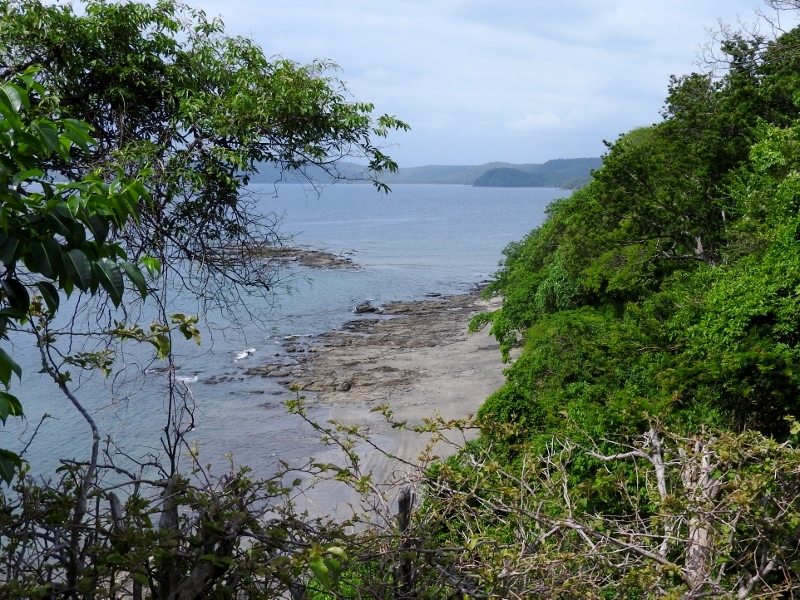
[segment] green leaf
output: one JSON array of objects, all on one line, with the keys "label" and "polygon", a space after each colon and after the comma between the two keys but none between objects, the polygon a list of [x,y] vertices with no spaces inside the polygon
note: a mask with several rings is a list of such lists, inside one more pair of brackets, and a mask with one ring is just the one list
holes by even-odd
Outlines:
[{"label": "green leaf", "polygon": [[54,239],[51,238],[44,242],[33,241],[29,243],[29,249],[35,262],[36,271],[50,279],[55,279],[63,269],[63,264],[61,260],[61,245]]},{"label": "green leaf", "polygon": [[328,568],[329,572],[333,577],[335,579],[339,578],[341,574],[341,565],[340,561],[334,558],[325,558],[325,564]]},{"label": "green leaf", "polygon": [[0,317],[6,319],[23,320],[27,319],[27,312],[14,308],[10,307],[6,307],[0,310]]},{"label": "green leaf", "polygon": [[124,284],[120,268],[112,261],[106,258],[102,258],[93,265],[96,276],[102,286],[107,292],[113,304],[117,307],[121,304],[124,291]]},{"label": "green leaf", "polygon": [[92,282],[92,275],[91,264],[83,252],[77,249],[74,249],[67,252],[63,252],[62,256],[66,274],[71,282],[82,291],[86,291],[90,289]]},{"label": "green leaf", "polygon": [[87,123],[82,121],[70,118],[60,120],[60,122],[64,129],[75,134],[75,136],[82,139],[87,144],[95,144],[95,140],[91,137]]},{"label": "green leaf", "polygon": [[30,169],[16,173],[12,179],[12,187],[16,188],[23,182],[29,179],[37,179],[43,177],[43,172],[39,169]]},{"label": "green leaf", "polygon": [[61,136],[63,146],[63,140],[67,140],[73,143],[79,147],[84,153],[89,154],[90,152],[90,148],[86,141],[84,137],[76,135],[76,134],[70,131],[66,131]]},{"label": "green leaf", "polygon": [[0,392],[0,419],[5,426],[8,416],[12,416],[17,417],[22,416],[23,413],[21,404],[16,397],[6,392]]},{"label": "green leaf", "polygon": [[309,559],[309,566],[315,577],[324,588],[329,589],[331,584],[329,573],[328,569],[322,557],[319,556]]},{"label": "green leaf", "polygon": [[163,334],[159,334],[149,340],[152,345],[156,348],[157,355],[159,359],[164,360],[169,354],[171,347],[171,343],[169,337]]},{"label": "green leaf", "polygon": [[20,366],[6,353],[4,349],[0,348],[0,382],[4,384],[7,389],[10,384],[12,372],[17,375],[20,380],[21,380],[22,371]]},{"label": "green leaf", "polygon": [[54,123],[43,121],[37,121],[31,124],[31,130],[38,134],[39,139],[43,141],[49,154],[53,152],[60,146],[58,131]]},{"label": "green leaf", "polygon": [[16,113],[19,112],[23,104],[24,91],[16,85],[6,83],[0,87],[0,100]]},{"label": "green leaf", "polygon": [[0,123],[3,127],[3,130],[8,132],[7,135],[12,141],[12,143],[20,136],[20,131],[23,126],[17,112],[13,110],[5,95],[0,90],[0,115],[4,119],[0,119]]},{"label": "green leaf", "polygon": [[20,243],[18,239],[11,237],[4,237],[0,243],[0,259],[6,268],[11,268],[15,265],[17,258],[17,251]]},{"label": "green leaf", "polygon": [[148,272],[151,277],[155,277],[161,273],[162,268],[160,263],[157,259],[150,257],[145,257],[141,259],[142,264],[144,265]]},{"label": "green leaf", "polygon": [[48,282],[38,282],[37,286],[49,310],[52,314],[56,313],[59,307],[60,301],[60,297],[58,291],[52,283]]},{"label": "green leaf", "polygon": [[53,228],[57,234],[61,235],[66,238],[72,238],[74,234],[77,224],[73,215],[66,204],[62,202],[54,206],[46,215],[47,222]]},{"label": "green leaf", "polygon": [[138,267],[134,264],[128,261],[122,261],[119,265],[125,272],[130,280],[136,287],[143,299],[147,296],[148,290],[144,276]]},{"label": "green leaf", "polygon": [[342,547],[332,546],[327,548],[327,552],[336,556],[346,561],[347,557],[346,551]]},{"label": "green leaf", "polygon": [[107,219],[101,217],[97,214],[89,216],[88,222],[92,232],[94,240],[99,243],[104,243],[108,235],[109,229]]},{"label": "green leaf", "polygon": [[0,449],[0,477],[9,485],[13,479],[15,473],[22,465],[22,461],[19,455],[4,449]]},{"label": "green leaf", "polygon": [[67,297],[69,298],[74,290],[74,285],[72,281],[66,276],[63,273],[59,278],[59,284],[60,288],[64,291]]},{"label": "green leaf", "polygon": [[0,281],[0,284],[6,296],[6,300],[11,307],[27,312],[30,306],[30,298],[25,286],[15,278],[7,278]]}]

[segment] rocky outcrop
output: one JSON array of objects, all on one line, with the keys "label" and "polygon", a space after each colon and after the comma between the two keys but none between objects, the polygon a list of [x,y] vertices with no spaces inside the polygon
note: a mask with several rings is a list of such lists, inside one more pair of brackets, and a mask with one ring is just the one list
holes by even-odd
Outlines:
[{"label": "rocky outcrop", "polygon": [[[348,395],[358,392],[362,396],[372,397],[410,386],[426,375],[426,369],[417,365],[407,367],[393,363],[392,359],[402,353],[415,350],[425,351],[464,340],[469,319],[485,308],[477,291],[473,293],[414,301],[392,302],[382,308],[382,318],[360,318],[347,323],[341,330],[329,332],[312,339],[288,340],[284,347],[285,353],[278,362],[254,367],[245,372],[249,375],[276,378],[287,388],[317,393],[320,399],[346,400]],[[365,314],[371,311],[363,310],[358,314]]]}]

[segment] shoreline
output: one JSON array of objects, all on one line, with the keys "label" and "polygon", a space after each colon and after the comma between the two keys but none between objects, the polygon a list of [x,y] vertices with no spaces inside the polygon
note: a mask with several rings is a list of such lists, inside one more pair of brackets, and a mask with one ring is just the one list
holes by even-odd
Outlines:
[{"label": "shoreline", "polygon": [[[498,343],[485,331],[468,335],[467,326],[473,316],[499,305],[500,299],[482,300],[480,289],[466,294],[388,303],[382,307],[382,314],[358,314],[340,330],[328,332],[310,340],[292,340],[285,345],[286,357],[279,361],[248,369],[247,374],[277,379],[285,387],[302,396],[315,421],[324,425],[332,421],[360,428],[382,452],[361,441],[357,446],[362,473],[372,473],[372,481],[386,490],[403,482],[430,441],[430,435],[395,429],[385,420],[378,407],[388,405],[396,421],[406,421],[408,429],[438,415],[446,421],[468,418],[475,414],[486,398],[504,383],[503,366]],[[350,516],[359,498],[340,483],[324,482],[295,499],[299,509],[318,514]],[[341,452],[331,447],[314,460],[339,463]],[[443,457],[453,454],[458,446],[441,443],[434,448],[435,455]],[[454,441],[461,445],[478,434],[471,429]],[[389,459],[387,454],[402,460]]]}]

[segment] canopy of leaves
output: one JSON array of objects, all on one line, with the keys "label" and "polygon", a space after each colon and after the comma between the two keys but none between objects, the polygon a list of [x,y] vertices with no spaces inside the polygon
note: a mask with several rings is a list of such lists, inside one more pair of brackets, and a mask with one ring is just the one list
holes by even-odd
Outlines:
[{"label": "canopy of leaves", "polygon": [[342,82],[331,74],[336,66],[322,61],[304,67],[286,59],[269,60],[250,39],[226,36],[222,22],[172,0],[150,3],[89,1],[79,15],[70,5],[42,3],[37,0],[0,0],[0,81],[34,64],[40,67],[34,78],[58,96],[61,116],[88,121],[97,143],[87,160],[67,161],[55,156],[45,166],[50,175],[75,180],[93,168],[131,174],[150,168],[146,184],[153,203],[141,212],[141,221],[119,237],[131,256],[153,255],[167,268],[183,268],[182,261],[190,260],[203,269],[199,272],[183,270],[184,281],[194,292],[224,305],[234,299],[237,285],[264,290],[274,275],[256,250],[259,245],[277,242],[274,219],[263,216],[241,192],[259,163],[274,163],[283,168],[301,171],[308,165],[320,166],[335,176],[337,160],[345,156],[363,158],[376,178],[381,172],[396,170],[396,165],[375,143],[391,129],[407,129],[405,123],[387,115],[372,117],[373,105],[351,101]]},{"label": "canopy of leaves", "polygon": [[[523,419],[529,434],[546,436],[573,430],[601,435],[637,431],[650,418],[666,419],[682,429],[708,426],[751,427],[779,438],[788,434],[786,416],[798,417],[800,390],[800,252],[798,232],[800,112],[797,71],[799,30],[793,30],[770,42],[735,36],[724,45],[730,67],[720,78],[700,73],[672,79],[661,123],[630,132],[613,143],[589,186],[552,205],[545,224],[505,250],[505,262],[486,292],[504,297],[502,308],[473,321],[473,330],[489,324],[507,359],[518,356],[508,372],[507,390],[491,398],[481,412],[490,439],[493,423]],[[520,411],[502,406],[513,399]],[[495,429],[498,443],[505,434]]]},{"label": "canopy of leaves", "polygon": [[[69,295],[76,289],[96,296],[102,289],[114,305],[119,306],[125,292],[124,277],[129,278],[142,297],[148,293],[145,278],[135,263],[128,261],[125,249],[109,234],[112,229],[121,229],[139,220],[140,208],[148,205],[147,193],[141,183],[127,180],[118,173],[114,178],[104,178],[93,172],[71,183],[51,183],[45,175],[44,165],[54,158],[70,163],[79,150],[86,154],[94,143],[85,122],[67,118],[32,117],[32,101],[44,105],[51,101],[45,88],[34,80],[34,71],[20,75],[16,83],[0,84],[0,338],[5,338],[8,331],[36,316],[53,315],[58,311],[60,290]],[[13,373],[22,378],[22,370],[6,351],[0,347],[0,381],[5,391],[0,392],[0,419],[4,424],[9,416],[22,416],[22,406],[9,391]],[[19,456],[0,449],[0,477],[10,482],[15,467],[20,465]]]}]

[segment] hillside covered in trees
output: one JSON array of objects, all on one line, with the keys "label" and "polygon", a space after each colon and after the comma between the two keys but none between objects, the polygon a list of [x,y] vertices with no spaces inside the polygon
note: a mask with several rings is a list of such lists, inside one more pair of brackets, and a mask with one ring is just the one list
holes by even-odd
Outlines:
[{"label": "hillside covered in trees", "polygon": [[549,206],[547,222],[504,250],[505,260],[486,293],[503,297],[502,308],[474,319],[472,329],[490,328],[509,364],[506,385],[487,400],[478,415],[483,437],[452,464],[466,477],[480,480],[486,464],[499,464],[522,485],[525,470],[543,470],[545,481],[532,474],[531,493],[547,518],[529,517],[551,537],[539,537],[530,552],[555,570],[541,576],[552,582],[545,593],[554,597],[580,579],[601,597],[749,597],[757,592],[772,597],[800,589],[798,569],[797,466],[783,460],[795,451],[800,425],[800,143],[800,28],[770,38],[730,34],[721,46],[724,56],[712,72],[672,77],[660,123],[628,132],[612,143],[588,186]]},{"label": "hillside covered in trees", "polygon": [[600,167],[602,161],[598,158],[552,159],[542,164],[515,164],[495,162],[477,166],[431,166],[400,168],[386,179],[387,183],[448,183],[470,185],[485,187],[560,187],[568,189],[578,188],[588,183],[592,170]]},{"label": "hillside covered in trees", "polygon": [[[558,187],[566,189],[577,189],[584,186],[590,181],[592,170],[599,168],[603,162],[598,158],[552,159],[542,164],[517,164],[494,162],[481,165],[432,165],[416,167],[398,168],[396,172],[384,174],[382,182],[389,184],[434,184],[473,185],[481,187]],[[258,172],[251,177],[252,183],[274,183],[280,181],[291,183],[304,182],[307,177],[323,183],[337,181],[370,181],[365,166],[341,160],[334,168],[319,168],[305,169],[301,175],[285,171],[273,164],[258,164]]]}]

